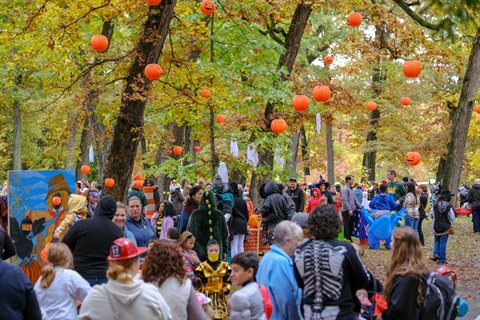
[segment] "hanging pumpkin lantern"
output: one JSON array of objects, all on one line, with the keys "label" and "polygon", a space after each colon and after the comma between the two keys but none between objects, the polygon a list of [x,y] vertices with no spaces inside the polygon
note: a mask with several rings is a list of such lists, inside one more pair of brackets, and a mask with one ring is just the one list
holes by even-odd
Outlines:
[{"label": "hanging pumpkin lantern", "polygon": [[172,154],[172,150],[170,148],[168,151],[167,149],[167,154],[170,155]]},{"label": "hanging pumpkin lantern", "polygon": [[90,43],[93,50],[98,51],[105,51],[107,48],[109,43],[107,37],[103,35],[95,35],[90,39]]},{"label": "hanging pumpkin lantern", "polygon": [[333,56],[327,55],[329,56],[325,56],[324,61],[325,64],[329,65],[333,63],[334,61],[334,60]]},{"label": "hanging pumpkin lantern", "polygon": [[205,89],[204,88],[201,92],[201,96],[205,98],[206,98],[206,99],[211,97],[211,92],[209,90]]},{"label": "hanging pumpkin lantern", "polygon": [[179,146],[175,146],[173,149],[173,153],[176,155],[180,155],[182,153],[183,149],[183,148]]},{"label": "hanging pumpkin lantern", "polygon": [[194,149],[196,152],[200,151],[201,147],[200,149],[200,146],[195,146]]},{"label": "hanging pumpkin lantern", "polygon": [[278,23],[282,22],[281,21],[281,20],[278,16],[276,19],[275,17],[275,22]]},{"label": "hanging pumpkin lantern", "polygon": [[297,112],[301,112],[306,111],[309,107],[310,103],[310,99],[305,95],[297,95],[292,98],[292,104],[294,108]]},{"label": "hanging pumpkin lantern", "polygon": [[349,14],[347,18],[347,22],[348,22],[350,26],[355,27],[357,27],[362,23],[363,19],[361,14],[356,12]]},{"label": "hanging pumpkin lantern", "polygon": [[56,196],[52,198],[52,204],[56,206],[60,205],[62,201],[61,197]]},{"label": "hanging pumpkin lantern", "polygon": [[136,180],[143,180],[143,178],[141,174],[137,174],[135,175],[134,175],[133,179]]},{"label": "hanging pumpkin lantern", "polygon": [[214,13],[216,8],[215,3],[209,0],[205,0],[201,2],[200,6],[201,12],[205,14],[206,15],[210,15]]},{"label": "hanging pumpkin lantern", "polygon": [[417,152],[413,152],[411,151],[407,153],[406,158],[406,163],[411,166],[414,166],[420,163],[421,159],[421,157],[419,153]]},{"label": "hanging pumpkin lantern", "polygon": [[134,180],[134,184],[133,185],[135,189],[141,189],[143,186],[143,181],[141,180]]},{"label": "hanging pumpkin lantern", "polygon": [[286,130],[287,125],[284,119],[274,119],[271,123],[271,130],[276,133],[281,133]]},{"label": "hanging pumpkin lantern", "polygon": [[85,163],[84,165],[80,167],[80,171],[84,174],[89,174],[90,172],[90,166],[87,166]]},{"label": "hanging pumpkin lantern", "polygon": [[373,111],[377,109],[377,104],[374,102],[370,102],[367,104],[367,108],[371,111]]},{"label": "hanging pumpkin lantern", "polygon": [[402,97],[400,101],[401,104],[405,106],[408,106],[409,105],[411,101],[409,97]]},{"label": "hanging pumpkin lantern", "polygon": [[113,178],[106,178],[104,182],[105,186],[111,188],[109,187],[113,187],[115,182]]},{"label": "hanging pumpkin lantern", "polygon": [[162,74],[162,70],[159,64],[149,64],[145,67],[144,72],[145,76],[150,80],[158,80]]},{"label": "hanging pumpkin lantern", "polygon": [[329,87],[327,86],[315,86],[312,93],[314,99],[318,102],[326,102],[331,96],[331,92]]},{"label": "hanging pumpkin lantern", "polygon": [[420,62],[416,60],[408,60],[410,61],[405,61],[405,63],[403,65],[403,73],[409,78],[415,78],[419,76],[421,72],[422,68]]},{"label": "hanging pumpkin lantern", "polygon": [[223,123],[226,119],[226,117],[222,114],[220,114],[216,116],[216,119],[218,123]]},{"label": "hanging pumpkin lantern", "polygon": [[162,0],[147,0],[147,1],[150,5],[155,6],[160,4]]},{"label": "hanging pumpkin lantern", "polygon": [[478,114],[480,114],[480,105],[477,105],[475,108],[475,112]]}]

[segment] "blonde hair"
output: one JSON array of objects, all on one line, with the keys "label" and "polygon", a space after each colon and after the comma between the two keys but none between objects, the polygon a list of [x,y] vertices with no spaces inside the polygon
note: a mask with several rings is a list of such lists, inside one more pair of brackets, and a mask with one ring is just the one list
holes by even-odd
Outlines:
[{"label": "blonde hair", "polygon": [[106,274],[108,279],[115,280],[124,283],[134,282],[133,277],[129,270],[134,263],[138,261],[138,256],[127,260],[110,261],[110,264]]},{"label": "blonde hair", "polygon": [[194,238],[192,239],[196,240],[196,238],[192,233],[188,231],[184,231],[180,236],[179,241],[179,246],[183,249],[185,249],[186,242],[191,239]]},{"label": "blonde hair", "polygon": [[54,267],[62,267],[69,262],[72,264],[73,258],[72,254],[69,248],[66,244],[62,243],[52,243],[48,249],[47,254],[47,261],[50,263],[42,269],[42,276],[40,284],[41,288],[49,288],[55,278],[56,274]]}]

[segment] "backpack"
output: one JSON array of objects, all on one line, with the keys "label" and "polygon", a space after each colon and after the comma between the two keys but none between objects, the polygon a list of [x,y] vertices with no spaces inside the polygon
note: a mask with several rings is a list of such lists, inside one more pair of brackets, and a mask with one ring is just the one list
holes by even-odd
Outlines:
[{"label": "backpack", "polygon": [[425,285],[424,294],[424,302],[421,311],[421,315],[420,319],[437,320],[451,320],[456,319],[460,302],[460,297],[455,292],[452,282],[435,272],[430,272],[422,275],[423,283]]},{"label": "backpack", "polygon": [[449,204],[446,209],[444,213],[439,211],[438,206],[434,205],[433,209],[434,211],[434,217],[433,228],[436,233],[442,233],[448,231],[450,227],[450,222],[447,215],[448,215],[449,210],[451,209],[451,205]]}]

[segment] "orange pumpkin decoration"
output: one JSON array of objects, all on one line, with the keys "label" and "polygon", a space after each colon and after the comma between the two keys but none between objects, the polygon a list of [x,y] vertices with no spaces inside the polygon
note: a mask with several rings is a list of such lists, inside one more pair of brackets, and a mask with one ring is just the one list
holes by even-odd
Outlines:
[{"label": "orange pumpkin decoration", "polygon": [[211,96],[211,92],[209,90],[205,89],[204,88],[201,92],[202,97],[206,98],[210,98]]},{"label": "orange pumpkin decoration", "polygon": [[411,166],[414,166],[420,163],[421,159],[420,153],[411,151],[407,153],[406,158],[406,163]]},{"label": "orange pumpkin decoration", "polygon": [[158,80],[162,74],[162,67],[161,69],[160,65],[156,64],[152,63],[154,64],[149,64],[145,67],[144,72],[145,76],[150,80]]},{"label": "orange pumpkin decoration", "polygon": [[48,248],[51,246],[52,242],[48,242],[42,250],[41,253],[41,257],[45,264],[49,263],[48,262],[47,256]]},{"label": "orange pumpkin decoration", "polygon": [[115,182],[113,178],[106,178],[104,182],[105,186],[108,187],[113,187]]},{"label": "orange pumpkin decoration", "polygon": [[400,101],[401,104],[405,106],[409,105],[411,101],[409,97],[402,97]]},{"label": "orange pumpkin decoration", "polygon": [[86,165],[82,165],[81,168],[81,172],[84,174],[89,174],[91,170],[90,166]]},{"label": "orange pumpkin decoration", "polygon": [[480,105],[476,105],[478,106],[475,106],[475,112],[478,114],[480,114]]},{"label": "orange pumpkin decoration", "polygon": [[294,108],[297,112],[302,112],[306,111],[309,107],[310,103],[310,99],[305,95],[297,95],[292,98],[292,104]]},{"label": "orange pumpkin decoration", "polygon": [[377,104],[374,102],[370,102],[367,104],[367,108],[371,111],[373,111],[377,109]]},{"label": "orange pumpkin decoration", "polygon": [[281,21],[281,20],[278,16],[276,19],[275,17],[275,22],[278,23],[282,22]]},{"label": "orange pumpkin decoration", "polygon": [[363,19],[361,14],[356,12],[349,14],[347,18],[347,22],[348,22],[350,26],[355,27],[357,27],[362,23]]},{"label": "orange pumpkin decoration", "polygon": [[133,179],[136,180],[143,180],[143,178],[141,174],[137,174],[135,175],[134,175]]},{"label": "orange pumpkin decoration", "polygon": [[201,2],[200,6],[201,12],[205,14],[206,15],[210,15],[214,13],[216,8],[215,3],[209,0],[205,0]]},{"label": "orange pumpkin decoration", "polygon": [[312,95],[314,99],[318,102],[326,102],[331,96],[331,92],[329,87],[327,86],[315,86],[312,92]]},{"label": "orange pumpkin decoration", "polygon": [[403,72],[405,75],[406,76],[410,78],[415,78],[419,76],[421,72],[422,68],[420,62],[416,60],[412,60],[408,61],[404,61],[406,62],[403,64]]},{"label": "orange pumpkin decoration", "polygon": [[94,35],[90,40],[91,47],[96,51],[105,51],[108,47],[109,42],[107,37],[103,35]]},{"label": "orange pumpkin decoration", "polygon": [[134,185],[133,183],[134,188],[139,189],[141,189],[143,186],[143,181],[141,180],[134,180]]},{"label": "orange pumpkin decoration", "polygon": [[196,152],[200,151],[201,147],[200,149],[200,146],[195,146],[194,149]]},{"label": "orange pumpkin decoration", "polygon": [[254,228],[259,228],[261,225],[262,218],[261,214],[253,214],[249,217],[248,221],[248,225]]},{"label": "orange pumpkin decoration", "polygon": [[325,56],[324,61],[325,64],[329,65],[333,63],[334,61],[334,60],[333,56],[327,55],[329,56]]},{"label": "orange pumpkin decoration", "polygon": [[162,0],[147,0],[147,2],[151,5],[155,5],[155,6],[160,4]]},{"label": "orange pumpkin decoration", "polygon": [[284,119],[274,119],[271,123],[271,130],[276,133],[281,133],[286,130],[287,125]]},{"label": "orange pumpkin decoration", "polygon": [[167,154],[170,155],[172,154],[172,150],[168,149],[170,150],[167,150]]},{"label": "orange pumpkin decoration", "polygon": [[218,123],[223,123],[226,119],[226,117],[224,115],[220,114],[216,116],[216,119]]},{"label": "orange pumpkin decoration", "polygon": [[183,149],[183,148],[179,146],[175,146],[173,149],[173,153],[176,155],[180,155],[182,153]]},{"label": "orange pumpkin decoration", "polygon": [[62,201],[61,197],[58,197],[56,196],[52,198],[52,204],[56,206],[60,205]]},{"label": "orange pumpkin decoration", "polygon": [[19,266],[26,275],[29,280],[33,283],[36,283],[37,281],[41,275],[42,267],[37,260],[35,260],[31,257],[21,262]]}]

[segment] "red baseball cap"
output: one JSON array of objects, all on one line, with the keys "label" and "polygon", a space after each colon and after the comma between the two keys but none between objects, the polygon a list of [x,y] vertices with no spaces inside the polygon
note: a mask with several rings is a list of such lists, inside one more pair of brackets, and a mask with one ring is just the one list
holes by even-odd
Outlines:
[{"label": "red baseball cap", "polygon": [[455,272],[454,271],[449,269],[445,266],[442,266],[438,268],[437,267],[436,271],[438,274],[443,275],[448,274],[448,273],[452,274],[452,275],[455,282],[457,280],[457,276]]},{"label": "red baseball cap", "polygon": [[110,255],[108,256],[108,260],[113,261],[117,261],[130,259],[139,256],[147,251],[149,249],[146,247],[136,247],[134,243],[130,239],[124,238],[120,238],[115,240],[111,247],[110,251]]}]

